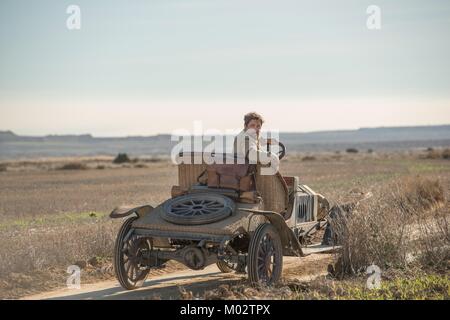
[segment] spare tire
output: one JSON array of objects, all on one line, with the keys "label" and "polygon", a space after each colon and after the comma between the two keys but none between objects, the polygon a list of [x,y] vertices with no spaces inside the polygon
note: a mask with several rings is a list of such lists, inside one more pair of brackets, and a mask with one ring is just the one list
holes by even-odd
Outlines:
[{"label": "spare tire", "polygon": [[186,225],[199,225],[213,223],[224,219],[229,216],[234,212],[236,207],[234,201],[229,198],[219,194],[203,193],[197,193],[195,194],[190,194],[174,198],[167,201],[163,204],[162,218],[167,221],[175,224]]}]

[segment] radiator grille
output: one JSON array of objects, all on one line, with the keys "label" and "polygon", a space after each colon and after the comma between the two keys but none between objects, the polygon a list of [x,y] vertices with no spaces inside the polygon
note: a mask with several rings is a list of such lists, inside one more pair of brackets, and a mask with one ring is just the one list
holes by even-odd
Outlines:
[{"label": "radiator grille", "polygon": [[310,195],[302,194],[301,194],[297,196],[297,221],[300,222],[305,222],[312,221],[313,213],[313,209],[314,197]]}]

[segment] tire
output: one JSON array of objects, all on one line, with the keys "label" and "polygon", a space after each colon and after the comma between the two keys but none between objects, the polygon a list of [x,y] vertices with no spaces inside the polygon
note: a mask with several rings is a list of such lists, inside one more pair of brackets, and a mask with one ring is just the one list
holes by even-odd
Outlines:
[{"label": "tire", "polygon": [[277,283],[280,279],[282,274],[283,260],[283,253],[281,240],[275,227],[268,223],[260,225],[255,231],[250,241],[248,255],[248,275],[250,283],[254,285],[255,284],[271,285]]},{"label": "tire", "polygon": [[226,261],[222,261],[222,260],[216,263],[217,266],[222,273],[230,273],[234,271],[234,270]]},{"label": "tire", "polygon": [[340,234],[347,232],[346,219],[346,212],[341,208],[335,205],[331,210],[323,237],[322,242],[323,245],[339,245],[338,233],[334,229],[336,226],[338,229]]},{"label": "tire", "polygon": [[[122,287],[127,290],[132,290],[142,286],[149,272],[149,268],[141,270],[141,268],[129,259],[135,257],[142,248],[151,249],[147,239],[143,239],[133,240],[133,236],[124,243],[125,238],[132,228],[132,224],[138,217],[133,217],[126,220],[121,227],[117,236],[114,249],[114,268],[117,279]],[[134,278],[132,273],[130,278],[130,272],[136,272],[136,276]]]},{"label": "tire", "polygon": [[330,223],[328,223],[325,229],[325,230],[322,241],[322,245],[329,245],[327,246],[335,245],[337,242],[337,240]]},{"label": "tire", "polygon": [[196,194],[190,194],[174,198],[167,201],[163,204],[162,218],[171,223],[182,225],[199,225],[213,223],[224,219],[230,216],[235,210],[235,202],[229,198],[219,194],[203,193],[198,193]]}]

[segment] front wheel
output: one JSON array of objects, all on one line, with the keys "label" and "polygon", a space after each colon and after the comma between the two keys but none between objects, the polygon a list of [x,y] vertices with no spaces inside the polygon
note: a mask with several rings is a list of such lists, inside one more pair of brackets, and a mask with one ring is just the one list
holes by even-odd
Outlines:
[{"label": "front wheel", "polygon": [[149,239],[144,238],[140,238],[132,234],[131,230],[133,221],[137,219],[137,217],[127,219],[120,229],[115,243],[114,256],[114,269],[118,280],[120,284],[124,289],[131,290],[138,288],[142,286],[149,272],[149,268],[143,263],[143,254],[151,250],[151,245]]},{"label": "front wheel", "polygon": [[255,231],[250,241],[248,256],[248,271],[249,281],[253,284],[261,283],[267,285],[272,285],[280,280],[282,272],[283,260],[282,243],[275,227],[268,223],[266,223],[259,226]]}]

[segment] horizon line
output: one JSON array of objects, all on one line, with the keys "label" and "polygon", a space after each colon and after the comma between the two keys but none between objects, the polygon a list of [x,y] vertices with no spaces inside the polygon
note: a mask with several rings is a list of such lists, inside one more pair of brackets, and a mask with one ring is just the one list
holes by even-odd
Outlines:
[{"label": "horizon line", "polygon": [[[361,127],[354,129],[343,129],[327,130],[305,131],[278,131],[282,134],[308,134],[319,133],[342,132],[347,132],[363,130],[372,129],[397,129],[414,128],[418,128],[441,127],[450,126],[450,122],[445,124],[421,125],[388,126]],[[0,133],[11,133],[16,136],[21,137],[39,138],[48,137],[59,137],[70,136],[74,137],[89,136],[93,138],[140,138],[149,137],[168,136],[172,136],[172,133],[161,133],[146,135],[137,135],[115,136],[100,136],[94,135],[90,133],[68,134],[59,134],[29,135],[21,135],[21,134],[9,129],[4,130],[0,130]]]}]

